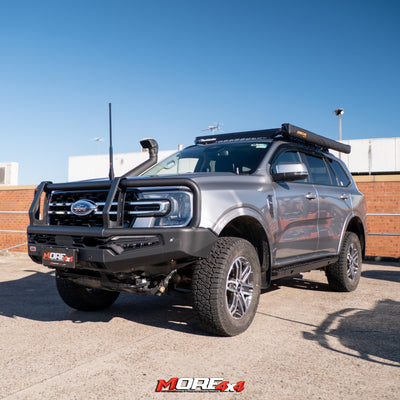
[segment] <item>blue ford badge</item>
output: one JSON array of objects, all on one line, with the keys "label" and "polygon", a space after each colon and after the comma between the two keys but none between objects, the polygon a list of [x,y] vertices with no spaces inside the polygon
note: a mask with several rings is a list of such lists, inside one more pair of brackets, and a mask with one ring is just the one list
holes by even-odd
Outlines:
[{"label": "blue ford badge", "polygon": [[76,215],[79,216],[86,216],[96,211],[97,211],[97,207],[96,203],[90,200],[82,199],[84,200],[79,200],[73,203],[71,207],[71,212]]}]

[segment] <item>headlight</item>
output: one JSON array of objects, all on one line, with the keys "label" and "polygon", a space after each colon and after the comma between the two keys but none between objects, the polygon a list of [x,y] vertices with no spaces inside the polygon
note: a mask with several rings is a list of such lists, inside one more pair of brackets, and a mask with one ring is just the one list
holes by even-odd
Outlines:
[{"label": "headlight", "polygon": [[191,220],[193,215],[192,211],[193,207],[193,196],[191,192],[182,190],[176,191],[144,191],[139,194],[139,198],[145,200],[149,201],[153,200],[158,201],[167,200],[170,204],[170,211],[164,216],[156,216],[148,218],[137,218],[132,227],[155,227],[184,226],[188,225]]}]

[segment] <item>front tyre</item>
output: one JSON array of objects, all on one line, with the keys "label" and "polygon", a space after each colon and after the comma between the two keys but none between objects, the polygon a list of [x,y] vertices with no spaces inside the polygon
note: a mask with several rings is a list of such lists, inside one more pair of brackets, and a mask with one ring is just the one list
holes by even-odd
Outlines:
[{"label": "front tyre", "polygon": [[67,305],[75,309],[85,311],[96,311],[104,309],[110,306],[115,302],[119,295],[119,292],[116,292],[99,289],[93,289],[79,285],[68,279],[64,278],[57,272],[56,275],[56,284],[59,295]]},{"label": "front tyre", "polygon": [[245,331],[250,325],[255,315],[259,301],[261,281],[261,270],[258,256],[254,247],[247,241],[241,238],[221,237],[216,243],[207,258],[200,261],[194,270],[192,286],[194,307],[202,325],[207,331],[224,336],[235,336]]},{"label": "front tyre", "polygon": [[341,250],[339,255],[339,259],[336,263],[331,265],[326,268],[326,274],[330,288],[335,291],[346,292],[354,291],[357,287],[361,276],[362,262],[362,250],[358,236],[352,232],[347,232],[344,237]]}]

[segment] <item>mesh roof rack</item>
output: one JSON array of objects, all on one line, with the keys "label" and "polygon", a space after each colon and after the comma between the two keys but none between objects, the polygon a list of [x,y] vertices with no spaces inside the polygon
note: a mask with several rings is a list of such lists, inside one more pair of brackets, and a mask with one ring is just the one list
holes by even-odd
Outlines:
[{"label": "mesh roof rack", "polygon": [[316,145],[325,150],[330,149],[349,154],[351,150],[351,146],[333,140],[296,126],[286,123],[280,128],[261,130],[249,131],[233,133],[210,135],[196,137],[195,144],[209,144],[226,141],[239,140],[266,139],[272,139],[281,136],[287,140]]}]

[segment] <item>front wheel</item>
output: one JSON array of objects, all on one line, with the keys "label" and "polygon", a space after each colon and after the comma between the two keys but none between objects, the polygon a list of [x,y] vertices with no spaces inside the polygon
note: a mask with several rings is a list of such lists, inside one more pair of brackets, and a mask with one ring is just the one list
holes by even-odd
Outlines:
[{"label": "front wheel", "polygon": [[339,259],[336,263],[331,265],[326,268],[326,274],[330,288],[336,291],[347,292],[354,291],[357,287],[361,276],[362,262],[362,251],[359,239],[355,233],[347,232],[344,237],[341,250],[339,255]]},{"label": "front wheel", "polygon": [[258,256],[254,247],[247,241],[242,238],[220,237],[207,258],[200,261],[194,270],[192,286],[194,307],[198,314],[201,323],[207,331],[224,336],[233,336],[244,332],[250,325],[256,313],[260,295],[261,271]]},{"label": "front wheel", "polygon": [[63,278],[57,271],[56,276],[56,285],[60,296],[67,305],[78,310],[87,311],[96,311],[104,309],[110,306],[115,302],[119,295],[119,292],[116,292],[99,289],[94,289],[79,285],[70,280]]}]

